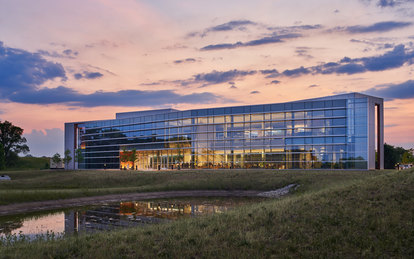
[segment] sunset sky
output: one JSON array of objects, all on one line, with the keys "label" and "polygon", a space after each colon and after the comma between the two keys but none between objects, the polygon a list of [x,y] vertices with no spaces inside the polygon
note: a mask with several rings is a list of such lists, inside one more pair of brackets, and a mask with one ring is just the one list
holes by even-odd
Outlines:
[{"label": "sunset sky", "polygon": [[163,108],[189,109],[250,104],[275,103],[350,92],[360,92],[385,98],[385,141],[390,144],[409,148],[414,147],[414,0],[317,0],[307,1],[299,0],[211,1],[191,0],[140,0],[0,0],[0,121],[8,120],[24,129],[33,156],[63,154],[63,127],[66,122],[115,118],[116,112]]}]

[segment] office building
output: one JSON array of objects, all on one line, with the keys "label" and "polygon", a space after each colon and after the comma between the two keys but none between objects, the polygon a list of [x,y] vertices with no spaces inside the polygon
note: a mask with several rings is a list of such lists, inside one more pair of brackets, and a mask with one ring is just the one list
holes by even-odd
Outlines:
[{"label": "office building", "polygon": [[[65,150],[70,150],[73,158],[76,149],[80,149],[85,159],[81,162],[71,161],[68,169],[117,169],[122,168],[144,170],[205,168],[218,169],[222,168],[235,169],[246,168],[291,169],[382,169],[384,156],[383,141],[383,99],[358,93],[352,93],[283,103],[187,110],[183,111],[170,109],[117,113],[115,119],[107,120],[65,123]],[[129,159],[134,151],[135,160]]]}]

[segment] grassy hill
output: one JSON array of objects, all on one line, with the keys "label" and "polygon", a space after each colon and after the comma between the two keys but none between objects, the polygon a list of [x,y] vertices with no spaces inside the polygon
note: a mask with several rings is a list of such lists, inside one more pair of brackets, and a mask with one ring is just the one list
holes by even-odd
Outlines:
[{"label": "grassy hill", "polygon": [[25,157],[19,157],[17,162],[16,163],[13,167],[7,168],[7,170],[34,170],[49,169],[49,166],[50,158],[46,157],[33,157],[27,156]]},{"label": "grassy hill", "polygon": [[13,245],[0,247],[0,257],[9,258],[144,258],[152,257],[171,258],[261,258],[275,257],[304,258],[324,257],[329,258],[381,258],[385,257],[414,258],[414,169],[400,172],[360,172],[361,177],[342,177],[340,172],[325,172],[325,178],[318,173],[307,172],[308,178],[301,180],[299,189],[294,193],[282,199],[271,199],[252,205],[244,206],[228,213],[183,220],[172,223],[91,235],[81,235],[61,240],[17,243]]}]

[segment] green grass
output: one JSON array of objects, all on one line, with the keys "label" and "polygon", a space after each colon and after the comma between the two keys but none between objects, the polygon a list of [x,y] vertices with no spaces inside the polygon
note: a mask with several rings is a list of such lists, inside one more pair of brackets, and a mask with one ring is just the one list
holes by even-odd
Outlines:
[{"label": "green grass", "polygon": [[48,200],[79,197],[117,193],[158,191],[181,190],[218,190],[272,190],[294,183],[303,185],[303,191],[307,188],[317,189],[325,185],[332,185],[345,180],[369,178],[376,175],[388,173],[389,171],[289,171],[265,170],[209,170],[150,172],[124,171],[76,171],[54,170],[34,170],[30,171],[8,171],[3,173],[9,175],[13,180],[0,182],[0,205],[22,202]]},{"label": "green grass", "polygon": [[[7,169],[8,170],[13,170],[11,171],[20,170],[34,170],[49,169],[50,158],[46,157],[33,157],[27,156],[25,157],[19,157],[15,165]],[[0,172],[2,174],[5,172],[1,171]]]},{"label": "green grass", "polygon": [[[261,182],[267,188],[281,182],[283,178],[300,182],[301,186],[295,193],[279,200],[270,199],[253,205],[246,205],[228,213],[177,221],[172,223],[91,235],[82,235],[54,241],[20,242],[13,245],[0,247],[0,257],[7,258],[147,258],[151,257],[174,258],[311,258],[319,257],[330,258],[414,258],[414,169],[400,172],[331,172],[257,172],[258,176],[266,177],[267,182]],[[218,172],[216,177],[230,178],[238,173],[228,173],[232,176],[222,176]],[[248,179],[248,172],[240,172],[239,177]],[[237,185],[245,186],[246,182],[240,180]],[[198,185],[202,181],[196,176]],[[249,179],[255,181],[252,185],[260,180]],[[179,177],[173,174],[172,178]]]}]

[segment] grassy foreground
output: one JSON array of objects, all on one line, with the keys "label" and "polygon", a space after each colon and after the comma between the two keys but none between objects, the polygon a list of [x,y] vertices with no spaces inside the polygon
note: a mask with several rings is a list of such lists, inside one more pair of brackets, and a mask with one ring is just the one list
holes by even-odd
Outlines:
[{"label": "grassy foreground", "polygon": [[115,232],[73,237],[49,242],[41,241],[30,243],[17,243],[12,246],[0,246],[0,258],[139,258],[157,257],[172,258],[201,258],[205,257],[224,258],[290,257],[311,258],[315,257],[338,258],[387,258],[391,257],[404,258],[414,258],[414,170],[399,172],[392,172],[374,175],[369,173],[363,177],[337,178],[336,184],[324,184],[317,186],[323,177],[315,177],[307,183],[305,178],[299,191],[287,197],[277,200],[269,200],[253,205],[244,206],[228,213],[179,221],[168,224],[129,229]]},{"label": "grassy foreground", "polygon": [[76,171],[54,170],[34,170],[30,171],[10,171],[1,172],[12,177],[12,181],[0,181],[0,205],[22,202],[60,199],[119,193],[179,190],[207,190],[211,189],[240,190],[272,190],[294,183],[301,184],[304,188],[319,189],[323,186],[336,184],[346,180],[352,180],[369,178],[390,171],[332,171],[328,170],[320,171],[288,171],[266,170],[211,170],[143,172],[131,171]]}]

